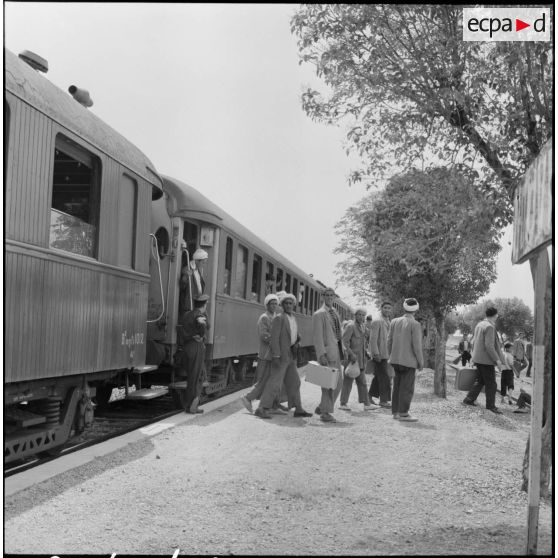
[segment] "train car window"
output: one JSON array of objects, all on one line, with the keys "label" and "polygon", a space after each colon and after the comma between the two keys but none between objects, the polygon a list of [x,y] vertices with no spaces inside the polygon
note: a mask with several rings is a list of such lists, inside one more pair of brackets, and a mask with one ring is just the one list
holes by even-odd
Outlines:
[{"label": "train car window", "polygon": [[251,291],[251,300],[261,302],[261,289],[262,267],[262,257],[254,253],[253,260],[252,274]]},{"label": "train car window", "polygon": [[293,280],[293,284],[292,293],[295,297],[298,302],[298,281],[295,277]]},{"label": "train car window", "polygon": [[237,255],[235,279],[235,292],[234,296],[238,298],[242,298],[246,299],[246,284],[247,274],[248,254],[248,249],[240,245],[238,247]]},{"label": "train car window", "polygon": [[301,282],[300,284],[298,296],[298,308],[300,313],[304,313],[303,307],[304,303],[305,293],[305,287],[303,283]]},{"label": "train car window", "polygon": [[283,270],[279,268],[277,268],[276,283],[276,292],[282,290],[283,276]]},{"label": "train car window", "polygon": [[291,275],[287,273],[286,276],[285,287],[285,291],[289,293],[291,292]]},{"label": "train car window", "polygon": [[81,255],[96,258],[98,249],[98,231],[100,200],[100,187],[101,165],[99,159],[89,152],[70,140],[58,134],[55,144],[53,168],[53,183],[49,243],[50,247]]},{"label": "train car window", "polygon": [[161,260],[165,258],[168,254],[170,246],[170,237],[168,232],[165,227],[159,227],[155,233],[155,237],[157,241],[157,248],[159,256]]},{"label": "train car window", "polygon": [[223,291],[226,294],[231,295],[232,266],[233,242],[231,237],[227,237],[226,243],[225,260],[224,286]]},{"label": "train car window", "polygon": [[118,218],[118,234],[116,239],[117,249],[117,265],[129,268],[134,268],[135,258],[136,221],[137,207],[137,182],[127,175],[122,175],[119,187]]},{"label": "train car window", "polygon": [[311,310],[309,300],[312,294],[312,290],[308,287],[307,287],[305,292],[304,309],[306,314],[308,314]]},{"label": "train car window", "polygon": [[275,286],[274,265],[270,262],[266,262],[266,273],[265,294],[267,295],[271,293],[275,292]]}]

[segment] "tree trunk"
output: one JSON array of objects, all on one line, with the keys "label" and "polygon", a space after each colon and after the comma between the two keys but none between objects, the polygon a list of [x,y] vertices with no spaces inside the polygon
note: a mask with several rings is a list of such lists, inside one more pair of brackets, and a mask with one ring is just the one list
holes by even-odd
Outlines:
[{"label": "tree trunk", "polygon": [[447,337],[445,325],[445,315],[437,315],[435,319],[436,335],[435,354],[434,381],[434,392],[438,397],[446,398],[446,367],[445,362]]},{"label": "tree trunk", "polygon": [[[544,298],[544,313],[545,331],[543,344],[545,348],[544,365],[543,427],[542,432],[541,466],[540,485],[541,497],[548,497],[550,493],[550,484],[553,455],[553,364],[553,346],[554,340],[552,334],[553,329],[552,282],[552,276],[548,254],[546,260],[546,286]],[[523,462],[523,479],[522,490],[527,492],[528,488],[529,458],[529,441],[528,439]],[[535,282],[536,259],[532,258],[530,262],[532,277]],[[532,374],[539,374],[541,372],[533,369]],[[540,344],[541,340],[534,339],[535,343]]]},{"label": "tree trunk", "polygon": [[425,368],[435,369],[436,347],[436,326],[434,318],[428,318],[425,329],[426,334],[423,340],[423,348],[424,364]]}]

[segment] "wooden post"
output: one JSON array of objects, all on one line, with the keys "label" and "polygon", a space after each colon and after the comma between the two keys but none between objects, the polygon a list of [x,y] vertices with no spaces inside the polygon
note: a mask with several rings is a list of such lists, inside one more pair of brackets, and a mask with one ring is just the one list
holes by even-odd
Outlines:
[{"label": "wooden post", "polygon": [[544,357],[545,353],[544,340],[545,331],[544,314],[544,298],[546,286],[546,276],[548,255],[546,249],[538,252],[535,256],[536,262],[534,284],[535,282],[535,309],[534,316],[535,320],[534,341],[534,366],[532,367],[533,387],[531,410],[531,427],[529,453],[528,506],[527,555],[535,555],[537,551],[539,506],[540,496],[540,480],[542,437],[544,374]]}]

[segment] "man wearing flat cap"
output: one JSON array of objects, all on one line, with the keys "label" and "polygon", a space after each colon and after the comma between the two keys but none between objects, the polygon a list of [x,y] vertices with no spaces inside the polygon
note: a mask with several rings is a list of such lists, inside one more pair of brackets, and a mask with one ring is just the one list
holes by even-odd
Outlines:
[{"label": "man wearing flat cap", "polygon": [[[184,266],[183,264],[179,285],[180,289],[179,296],[179,316],[188,311],[193,309],[192,301],[197,297],[204,294],[205,288],[205,282],[203,276],[203,271],[209,254],[204,250],[199,248],[194,252],[188,268],[186,257],[184,257]],[[183,246],[183,253],[185,249]]]},{"label": "man wearing flat cap", "polygon": [[254,415],[264,419],[272,418],[269,412],[275,402],[280,398],[281,388],[284,381],[288,397],[288,408],[295,408],[293,417],[310,417],[311,413],[306,412],[302,407],[300,393],[300,379],[296,364],[296,354],[300,337],[298,333],[298,325],[293,313],[296,302],[296,296],[286,293],[279,301],[283,310],[283,314],[278,314],[273,318],[271,330],[271,349],[272,363],[270,376],[264,387],[259,406]]},{"label": "man wearing flat cap", "polygon": [[195,414],[204,412],[198,408],[199,400],[203,385],[203,372],[205,364],[205,337],[208,327],[206,311],[209,295],[200,295],[193,299],[194,309],[183,314],[179,318],[177,324],[177,343],[179,350],[175,359],[175,363],[179,371],[178,375],[187,379],[187,387],[182,401],[185,412]]},{"label": "man wearing flat cap", "polygon": [[403,304],[405,314],[398,318],[393,319],[390,324],[387,345],[389,356],[389,362],[393,367],[395,373],[392,396],[392,414],[394,419],[407,422],[415,422],[419,420],[410,415],[409,411],[414,392],[416,369],[422,370],[423,366],[422,339],[422,329],[420,324],[414,317],[419,308],[419,302],[413,298],[406,298]]},{"label": "man wearing flat cap", "polygon": [[337,422],[332,414],[334,410],[334,405],[342,386],[342,378],[341,363],[344,357],[342,343],[342,335],[341,322],[338,311],[332,306],[336,296],[333,288],[327,288],[322,292],[323,304],[312,316],[313,328],[313,343],[318,361],[321,365],[338,369],[336,389],[321,388],[322,394],[319,406],[315,408],[315,413],[320,415],[320,419],[324,422]]}]

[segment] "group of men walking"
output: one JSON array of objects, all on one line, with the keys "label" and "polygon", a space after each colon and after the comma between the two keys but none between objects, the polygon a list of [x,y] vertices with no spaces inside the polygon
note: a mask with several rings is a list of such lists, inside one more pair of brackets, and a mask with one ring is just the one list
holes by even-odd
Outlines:
[{"label": "group of men walking", "polygon": [[[333,289],[327,288],[322,292],[323,304],[312,316],[312,337],[317,360],[321,365],[336,371],[335,388],[321,388],[321,398],[314,412],[325,422],[337,422],[333,415],[336,401],[340,394],[340,409],[350,411],[348,401],[353,382],[357,384],[358,398],[365,411],[391,408],[394,420],[417,421],[409,412],[414,391],[415,371],[423,367],[421,325],[413,318],[420,305],[415,299],[406,299],[404,303],[405,315],[391,321],[391,304],[386,302],[381,305],[381,316],[376,320],[369,320],[370,325],[365,323],[366,309],[358,308],[355,312],[355,318],[343,327],[338,313],[333,304],[336,296]],[[253,389],[240,399],[246,408],[262,419],[270,419],[272,414],[284,414],[294,407],[294,417],[308,417],[312,415],[301,406],[300,380],[297,370],[297,354],[300,338],[297,321],[293,314],[296,298],[291,293],[268,294],[265,299],[266,311],[258,320],[259,349],[256,383]],[[368,390],[365,372],[369,361],[373,364],[374,378]],[[344,374],[350,366],[361,371],[356,377]],[[392,365],[394,373],[392,393],[389,365]],[[259,406],[253,411],[252,402],[259,398]],[[379,405],[372,398],[378,397]]]}]

